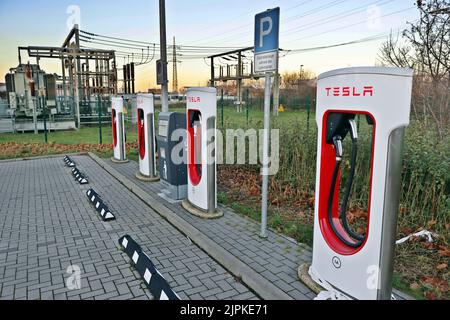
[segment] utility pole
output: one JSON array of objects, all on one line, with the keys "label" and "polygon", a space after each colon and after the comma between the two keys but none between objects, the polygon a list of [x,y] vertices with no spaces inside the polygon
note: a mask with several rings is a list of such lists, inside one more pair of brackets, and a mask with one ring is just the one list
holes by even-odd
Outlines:
[{"label": "utility pole", "polygon": [[127,83],[127,64],[124,64],[123,67],[123,93],[127,94],[128,93],[127,88],[128,88]]},{"label": "utility pole", "polygon": [[177,59],[176,46],[175,37],[173,37],[173,76],[172,80],[173,84],[172,85],[172,92],[176,93],[178,92],[178,88],[177,71]]},{"label": "utility pole", "polygon": [[62,65],[62,71],[63,89],[63,93],[64,97],[63,104],[64,108],[67,108],[67,92],[66,79],[66,75],[65,71],[66,69],[65,62],[65,58],[63,58],[61,59]]},{"label": "utility pole", "polygon": [[[214,72],[215,74],[214,65],[214,57],[211,57],[210,60],[210,67],[211,77],[209,85],[212,87],[216,86],[215,85],[215,81],[214,80],[215,76]],[[228,66],[227,67],[228,69]]]},{"label": "utility pole", "polygon": [[[38,105],[42,106],[41,107],[41,112],[43,116],[44,132],[44,140],[46,144],[48,141],[47,127],[46,118],[46,109],[45,100],[46,98],[43,94],[41,98],[40,81],[40,59],[38,56],[36,59],[38,72],[37,81],[38,96],[37,97]],[[47,86],[46,82],[45,84],[45,79],[43,79],[44,81],[44,86]]]},{"label": "utility pole", "polygon": [[167,69],[167,56],[166,35],[166,31],[165,8],[165,0],[159,0],[160,22],[160,48],[161,64],[163,69],[162,71],[163,77],[161,87],[161,94],[162,112],[169,112],[168,97],[168,92]]},{"label": "utility pole", "polygon": [[133,94],[135,94],[135,65],[133,61],[130,65],[130,70],[131,92]]},{"label": "utility pole", "polygon": [[77,128],[80,129],[81,127],[80,107],[80,103],[82,94],[82,87],[81,72],[80,49],[79,28],[78,24],[75,24],[74,29],[75,27],[75,49],[76,69],[75,67],[76,73],[76,88],[77,92],[76,93],[77,97],[76,97],[77,119]]}]

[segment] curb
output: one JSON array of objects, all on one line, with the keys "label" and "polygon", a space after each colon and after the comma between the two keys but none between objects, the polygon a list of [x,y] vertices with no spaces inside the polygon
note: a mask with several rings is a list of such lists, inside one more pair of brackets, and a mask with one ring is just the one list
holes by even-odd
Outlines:
[{"label": "curb", "polygon": [[121,183],[156,212],[164,218],[176,228],[191,239],[192,241],[227,270],[234,275],[241,278],[244,283],[263,299],[268,300],[292,300],[294,299],[256,272],[236,257],[211,240],[211,239],[180,217],[175,213],[160,203],[158,199],[150,195],[97,156],[89,151],[88,156]]}]

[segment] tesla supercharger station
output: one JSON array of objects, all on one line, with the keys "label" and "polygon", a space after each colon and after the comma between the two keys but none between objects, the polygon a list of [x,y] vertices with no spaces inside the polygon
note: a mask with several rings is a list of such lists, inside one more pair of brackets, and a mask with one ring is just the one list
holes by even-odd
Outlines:
[{"label": "tesla supercharger station", "polygon": [[[401,163],[404,129],[409,123],[413,71],[409,69],[376,67],[361,67],[341,69],[324,73],[318,77],[316,118],[319,132],[318,139],[313,257],[309,273],[316,282],[323,284],[348,298],[357,299],[391,299],[394,249],[400,189]],[[347,219],[347,205],[357,159],[358,134],[355,119],[358,114],[361,121],[367,121],[371,134],[372,150],[367,222],[364,235],[353,231]],[[350,160],[350,170],[341,165],[342,158],[345,152]],[[340,186],[341,170],[349,170],[347,181]],[[343,141],[347,137],[351,143],[351,148],[343,149]]]},{"label": "tesla supercharger station", "polygon": [[156,144],[154,124],[154,100],[152,94],[138,94],[136,98],[137,102],[137,114],[139,161],[139,170],[136,174],[136,178],[145,181],[153,182],[159,180],[156,170],[156,149],[155,144]]},{"label": "tesla supercharger station", "polygon": [[186,94],[187,102],[187,155],[188,187],[188,198],[182,202],[183,207],[192,214],[205,218],[216,218],[222,216],[222,212],[217,207],[216,159],[216,151],[217,143],[215,138],[216,132],[216,125],[217,103],[216,89],[211,87],[198,87],[188,89]]},{"label": "tesla supercharger station", "polygon": [[128,162],[126,157],[125,138],[125,133],[124,110],[124,102],[122,97],[113,97],[112,100],[111,114],[112,120],[112,129],[113,145],[114,155],[111,160],[118,163]]}]

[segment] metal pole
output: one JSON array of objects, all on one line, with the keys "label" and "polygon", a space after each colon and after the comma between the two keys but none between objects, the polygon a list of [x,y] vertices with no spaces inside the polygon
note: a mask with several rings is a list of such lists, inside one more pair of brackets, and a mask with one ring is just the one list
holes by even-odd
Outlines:
[{"label": "metal pole", "polygon": [[84,97],[82,89],[82,83],[80,70],[81,70],[80,52],[79,25],[75,25],[75,32],[76,56],[75,60],[76,64],[75,71],[76,69],[76,99],[77,115],[78,129],[82,128],[81,127],[80,106],[80,102]]},{"label": "metal pole", "polygon": [[102,118],[101,120],[102,114],[102,98],[100,94],[98,96],[98,116],[99,134],[99,144],[102,144]]},{"label": "metal pole", "polygon": [[160,26],[160,52],[161,60],[163,71],[162,70],[163,76],[163,83],[161,86],[161,94],[162,112],[169,112],[168,96],[168,92],[167,69],[167,59],[166,36],[166,31],[165,8],[165,0],[159,0]]},{"label": "metal pole", "polygon": [[248,127],[249,121],[249,88],[247,88],[246,93],[246,121]]},{"label": "metal pole", "polygon": [[[39,88],[39,71],[38,69],[37,81],[37,85],[38,93],[36,101],[36,104],[33,103],[34,109],[33,115],[34,121],[34,134],[38,135],[38,128],[37,111],[37,107],[40,107]],[[36,90],[34,87],[34,92],[31,92],[32,95],[32,97]],[[33,79],[33,73],[31,70],[31,76]],[[31,97],[32,103],[33,101]],[[30,90],[31,91],[31,87]]]},{"label": "metal pole", "polygon": [[[36,135],[38,134],[37,121],[36,105],[33,102],[33,114],[34,130],[34,134]],[[38,104],[38,99],[37,102]]]},{"label": "metal pole", "polygon": [[135,72],[134,63],[133,61],[130,65],[130,69],[131,83],[131,93],[134,94],[135,94]]},{"label": "metal pole", "polygon": [[118,80],[117,69],[117,65],[115,56],[114,54],[113,62],[114,66],[113,67],[113,72],[114,78],[113,85],[113,91],[112,93],[116,94],[118,91]]},{"label": "metal pole", "polygon": [[89,110],[90,108],[90,72],[89,61],[88,57],[86,57],[85,62],[85,70],[86,72],[85,77],[84,84],[86,87],[86,89],[87,101],[89,105]]},{"label": "metal pole", "polygon": [[127,94],[127,72],[126,68],[127,70],[126,64],[124,64],[123,67],[123,93]]},{"label": "metal pole", "polygon": [[268,182],[269,178],[268,171],[268,157],[270,138],[269,134],[270,126],[270,115],[271,81],[271,77],[270,73],[266,73],[265,78],[265,85],[264,108],[264,122],[263,143],[262,176],[263,176],[262,189],[261,217],[261,229],[260,238],[267,238],[267,218],[268,196]]},{"label": "metal pole", "polygon": [[[46,119],[47,115],[47,111],[46,100],[48,95],[47,92],[48,88],[48,84],[45,78],[43,78],[44,85],[47,89],[44,96],[43,94],[42,98],[40,94],[39,95],[39,99],[43,98],[42,99],[42,111],[43,115],[44,133],[44,139],[45,143],[48,143],[48,139],[47,124]],[[39,66],[39,59],[38,61],[38,68]],[[38,74],[38,78],[39,80],[39,76]]]},{"label": "metal pole", "polygon": [[44,135],[45,143],[48,143],[48,139],[47,124],[46,117],[47,119],[47,109],[46,104],[45,97],[43,97],[43,112],[44,130]]},{"label": "metal pole", "polygon": [[74,101],[75,101],[75,95],[74,82],[72,61],[74,61],[71,58],[69,65],[68,71],[69,75],[69,91],[71,98],[70,105],[71,103],[70,108],[71,112],[75,119],[75,113],[76,113]]},{"label": "metal pole", "polygon": [[241,70],[242,64],[242,59],[241,52],[239,52],[238,55],[237,77],[237,91],[238,103],[237,112],[241,112],[242,110],[242,105],[241,107],[242,101],[242,87],[241,89],[242,83],[242,77],[241,79],[242,73],[242,68]]},{"label": "metal pole", "polygon": [[307,133],[309,136],[310,120],[310,113],[312,102],[312,97],[311,100],[307,105]]},{"label": "metal pole", "polygon": [[224,127],[224,103],[223,96],[224,92],[222,87],[221,92],[221,123],[223,129]]},{"label": "metal pole", "polygon": [[64,58],[60,61],[62,61],[62,69],[63,87],[63,93],[64,95],[63,106],[65,110],[67,107],[67,95],[66,80],[65,65],[64,60],[65,62]]},{"label": "metal pole", "polygon": [[214,80],[215,76],[214,63],[214,59],[215,58],[211,57],[210,62],[211,65],[210,66],[211,79],[210,80],[210,86],[213,87],[215,86],[215,82]]},{"label": "metal pole", "polygon": [[[78,131],[81,127],[81,123],[80,108],[80,102],[79,89],[78,76],[75,75],[74,79],[75,83],[75,87],[74,85],[75,91],[75,103],[76,111],[77,127]],[[76,72],[78,72],[77,70]]]}]

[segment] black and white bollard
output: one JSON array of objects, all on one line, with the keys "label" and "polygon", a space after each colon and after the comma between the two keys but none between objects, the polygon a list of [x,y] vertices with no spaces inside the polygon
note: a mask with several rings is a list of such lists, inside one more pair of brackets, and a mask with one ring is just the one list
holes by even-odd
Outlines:
[{"label": "black and white bollard", "polygon": [[115,215],[111,213],[109,209],[100,197],[93,189],[89,189],[86,193],[87,196],[89,200],[94,206],[96,210],[99,214],[101,217],[103,221],[108,221],[117,219],[113,216]]},{"label": "black and white bollard", "polygon": [[66,165],[66,166],[71,167],[75,167],[75,163],[71,158],[66,155],[63,159]]},{"label": "black and white bollard", "polygon": [[179,296],[173,291],[167,281],[156,268],[148,256],[144,253],[139,245],[135,242],[131,236],[125,235],[119,239],[119,244],[123,249],[126,254],[130,257],[133,264],[143,279],[155,300],[180,300]]},{"label": "black and white bollard", "polygon": [[75,167],[72,170],[72,175],[74,176],[75,180],[79,182],[79,184],[84,185],[89,183],[86,177]]}]

